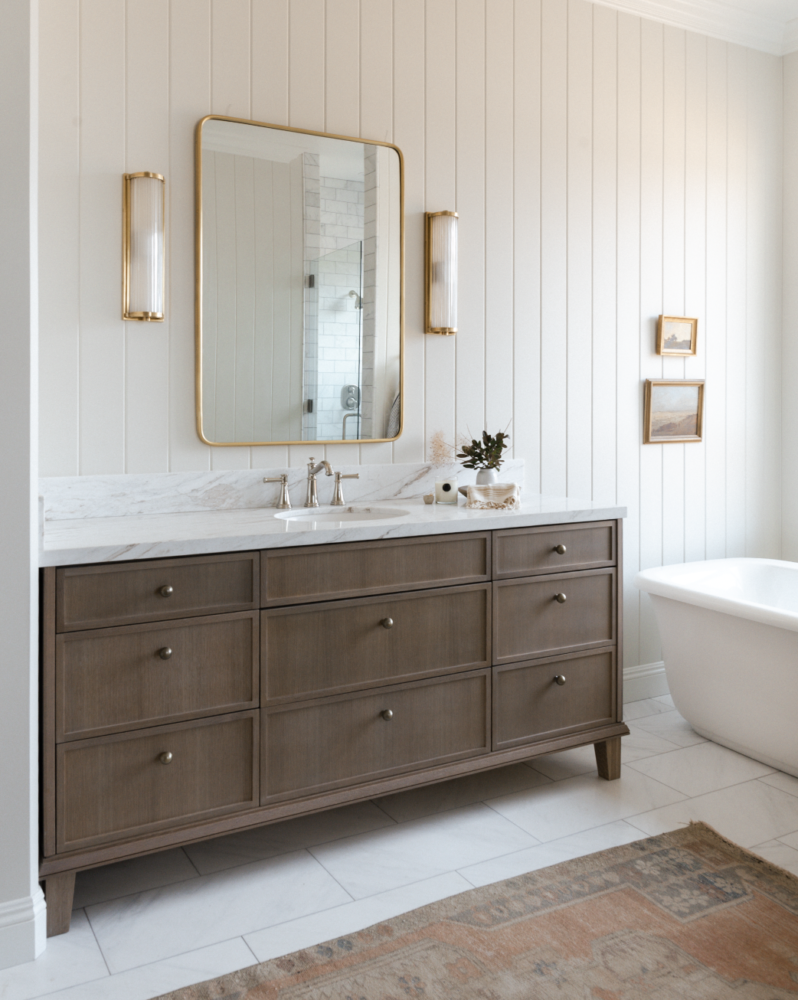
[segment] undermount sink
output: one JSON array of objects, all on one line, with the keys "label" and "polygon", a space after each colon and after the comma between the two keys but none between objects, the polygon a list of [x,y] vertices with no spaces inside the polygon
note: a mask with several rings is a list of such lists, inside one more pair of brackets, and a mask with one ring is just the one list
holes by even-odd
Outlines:
[{"label": "undermount sink", "polygon": [[279,512],[273,515],[277,518],[291,522],[307,524],[311,523],[336,524],[355,522],[386,520],[407,516],[409,511],[404,509],[366,505],[348,505],[343,507],[323,507]]}]

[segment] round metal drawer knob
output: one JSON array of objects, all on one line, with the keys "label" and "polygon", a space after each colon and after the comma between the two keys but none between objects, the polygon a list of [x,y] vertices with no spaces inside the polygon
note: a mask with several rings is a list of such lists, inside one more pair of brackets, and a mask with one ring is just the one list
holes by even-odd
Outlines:
[{"label": "round metal drawer knob", "polygon": [[392,618],[389,617],[382,619],[380,624],[386,629],[390,629],[394,626],[394,622]]},{"label": "round metal drawer knob", "polygon": [[174,588],[170,585],[165,585],[160,588],[159,592],[162,597],[167,597],[171,596],[174,592]]},{"label": "round metal drawer knob", "polygon": [[167,751],[160,754],[158,758],[161,763],[165,765],[169,764],[173,761],[173,756],[172,752]]},{"label": "round metal drawer knob", "polygon": [[389,709],[385,709],[381,714],[382,718],[387,721],[390,721],[393,717],[393,712]]},{"label": "round metal drawer knob", "polygon": [[161,659],[166,660],[170,658],[173,654],[173,650],[168,647],[164,647],[159,650],[159,655]]},{"label": "round metal drawer knob", "polygon": [[566,684],[566,677],[560,674],[555,676],[554,681],[558,684],[556,685],[562,686]]},{"label": "round metal drawer knob", "polygon": [[554,549],[555,552],[561,555],[566,553],[567,550],[565,544],[558,544]]},{"label": "round metal drawer knob", "polygon": [[566,602],[567,598],[564,593],[558,593],[555,595],[555,599],[558,603],[563,604]]}]

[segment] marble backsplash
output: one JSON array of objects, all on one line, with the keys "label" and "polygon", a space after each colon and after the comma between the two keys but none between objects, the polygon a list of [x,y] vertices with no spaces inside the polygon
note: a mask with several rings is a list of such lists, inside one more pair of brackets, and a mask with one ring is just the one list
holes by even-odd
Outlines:
[{"label": "marble backsplash", "polygon": [[[189,472],[102,476],[56,477],[39,479],[44,519],[48,521],[144,514],[161,514],[274,507],[279,499],[280,483],[263,483],[264,476],[275,477],[287,472],[290,498],[293,507],[303,507],[306,494],[307,468],[303,467],[214,472]],[[428,464],[401,464],[332,466],[343,474],[358,473],[360,478],[344,480],[343,486],[346,503],[357,503],[418,498],[433,491],[435,481],[456,476],[461,486],[475,482],[476,472],[454,463],[438,467]],[[500,481],[524,485],[524,460],[506,459],[500,471]],[[323,506],[332,500],[334,479],[323,474],[317,476],[319,501]]]}]

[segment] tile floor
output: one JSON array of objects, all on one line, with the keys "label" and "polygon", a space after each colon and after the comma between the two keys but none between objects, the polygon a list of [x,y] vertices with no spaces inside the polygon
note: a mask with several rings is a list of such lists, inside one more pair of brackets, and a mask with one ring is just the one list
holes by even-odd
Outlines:
[{"label": "tile floor", "polygon": [[798,875],[798,780],[695,735],[666,696],[626,705],[631,735],[623,739],[623,780],[609,784],[597,778],[592,746],[429,787],[91,871],[78,877],[71,933],[51,940],[38,961],[0,972],[0,996],[5,1000],[147,1000],[178,988],[342,935],[452,894],[674,828],[693,819],[703,819],[736,842]]}]

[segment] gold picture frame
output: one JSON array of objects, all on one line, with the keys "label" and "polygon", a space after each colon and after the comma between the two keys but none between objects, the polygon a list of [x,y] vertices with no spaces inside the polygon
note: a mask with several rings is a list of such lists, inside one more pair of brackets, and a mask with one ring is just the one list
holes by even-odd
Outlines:
[{"label": "gold picture frame", "polygon": [[[677,317],[660,315],[657,324],[656,351],[658,355],[689,357],[697,354],[697,338],[698,318]],[[689,340],[685,336],[688,331],[689,327]]]},{"label": "gold picture frame", "polygon": [[682,380],[648,379],[645,383],[644,422],[644,444],[654,444],[700,442],[703,438],[704,380]]}]

